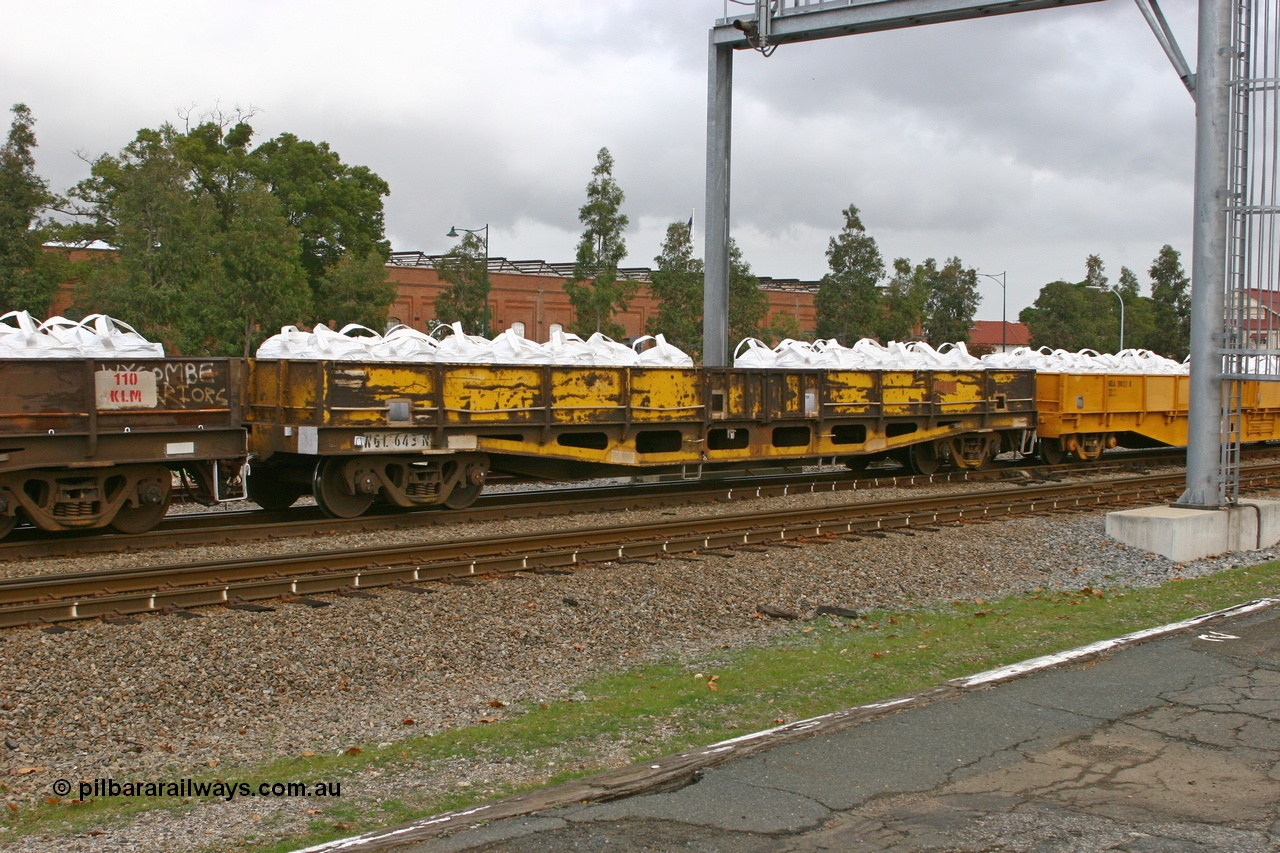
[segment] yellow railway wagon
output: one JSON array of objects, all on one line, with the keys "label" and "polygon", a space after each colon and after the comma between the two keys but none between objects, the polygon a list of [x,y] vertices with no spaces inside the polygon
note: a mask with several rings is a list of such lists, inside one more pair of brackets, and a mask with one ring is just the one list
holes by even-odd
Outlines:
[{"label": "yellow railway wagon", "polygon": [[[1097,458],[1104,449],[1115,447],[1185,446],[1187,439],[1189,380],[1187,375],[1135,374],[1086,374],[1040,373],[1037,378],[1036,402],[1038,443],[1041,456],[1049,462],[1061,462],[1068,454],[1079,459]],[[1280,384],[1246,380],[1241,386],[1242,436],[1244,442],[1280,439]]]},{"label": "yellow railway wagon", "polygon": [[441,503],[458,508],[476,499],[489,470],[552,479],[634,472],[711,468],[826,457],[856,461],[895,452],[919,471],[930,471],[946,460],[976,468],[1034,426],[1034,374],[1029,371],[866,371],[769,370],[531,365],[363,363],[335,361],[252,361],[246,409],[254,458],[249,495],[265,506],[285,506],[310,491],[326,511],[343,517],[361,514],[376,498],[401,506]]},{"label": "yellow railway wagon", "polygon": [[1061,461],[1068,454],[1080,459],[1096,459],[1104,449],[1122,444],[1126,446],[1182,445],[1186,443],[1187,425],[1188,376],[1182,375],[1039,373],[1036,385],[1037,433],[1041,455],[1049,462]]}]

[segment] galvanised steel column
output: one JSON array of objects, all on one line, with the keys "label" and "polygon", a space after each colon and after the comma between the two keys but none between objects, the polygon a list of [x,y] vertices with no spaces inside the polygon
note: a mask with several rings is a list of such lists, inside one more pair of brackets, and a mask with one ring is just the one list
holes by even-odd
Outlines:
[{"label": "galvanised steel column", "polygon": [[704,325],[703,364],[712,367],[728,366],[730,357],[728,340],[730,163],[733,48],[715,44],[713,29],[710,40],[706,186],[706,223],[704,253]]},{"label": "galvanised steel column", "polygon": [[1186,489],[1177,504],[1190,507],[1217,507],[1222,505],[1220,462],[1222,414],[1220,350],[1224,328],[1230,118],[1231,0],[1200,0],[1196,86],[1196,138],[1191,306],[1190,385]]}]

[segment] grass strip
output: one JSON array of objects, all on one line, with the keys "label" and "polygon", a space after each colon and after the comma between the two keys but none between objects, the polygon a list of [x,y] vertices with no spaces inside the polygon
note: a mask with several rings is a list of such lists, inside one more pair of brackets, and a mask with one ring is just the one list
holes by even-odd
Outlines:
[{"label": "grass strip", "polygon": [[[992,600],[970,600],[862,614],[858,620],[822,616],[753,647],[722,650],[695,660],[663,662],[606,675],[581,686],[576,700],[495,710],[493,721],[383,746],[363,746],[340,755],[302,755],[251,767],[238,767],[205,779],[298,780],[342,780],[343,798],[309,800],[310,829],[281,841],[270,817],[242,849],[282,851],[471,805],[589,774],[624,760],[642,761],[768,727],[923,689],[952,678],[1156,626],[1253,599],[1280,594],[1280,562],[1145,588],[1044,590]],[[0,842],[33,832],[54,835],[100,831],[152,809],[171,810],[176,821],[194,802],[164,798],[101,798],[82,802],[54,798],[7,813]],[[527,784],[470,782],[445,791],[417,785],[396,801],[360,795],[360,775],[376,772],[408,775],[423,782],[458,774],[459,761],[526,768]]]}]

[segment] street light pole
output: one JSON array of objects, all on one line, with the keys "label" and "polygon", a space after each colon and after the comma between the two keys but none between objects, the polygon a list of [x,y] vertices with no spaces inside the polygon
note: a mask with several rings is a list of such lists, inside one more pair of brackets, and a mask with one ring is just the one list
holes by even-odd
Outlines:
[{"label": "street light pole", "polygon": [[452,238],[458,237],[459,230],[469,234],[477,234],[483,231],[484,249],[483,286],[483,306],[482,333],[484,337],[489,338],[489,295],[490,291],[489,272],[489,224],[487,223],[479,229],[457,229],[452,225],[446,236]]},{"label": "street light pole", "polygon": [[1119,341],[1118,351],[1124,351],[1124,329],[1125,325],[1124,314],[1124,303],[1122,293],[1117,289],[1090,285],[1086,285],[1086,288],[1104,292],[1110,292],[1118,297],[1120,305],[1120,318]]},{"label": "street light pole", "polygon": [[998,282],[1002,288],[1002,352],[1007,351],[1007,286],[1006,275],[1007,271],[996,274],[976,273],[977,275],[990,278]]}]

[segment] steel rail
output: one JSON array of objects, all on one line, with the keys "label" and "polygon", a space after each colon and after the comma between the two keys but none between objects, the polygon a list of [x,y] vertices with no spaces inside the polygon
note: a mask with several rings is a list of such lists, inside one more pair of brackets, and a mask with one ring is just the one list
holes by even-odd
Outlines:
[{"label": "steel rail", "polygon": [[[1088,508],[1176,496],[1184,482],[1182,473],[1126,477],[1101,483],[1011,487],[974,494],[909,499],[874,505],[865,503],[709,517],[621,527],[599,527],[545,534],[527,534],[497,539],[479,537],[458,542],[410,544],[358,551],[329,551],[114,571],[26,577],[0,582],[0,627],[152,612],[214,604],[235,604],[284,596],[352,591],[501,572],[572,568],[588,563],[615,562],[764,545],[789,544],[798,540],[874,533],[1041,511]],[[1280,482],[1280,463],[1250,468],[1248,475],[1253,486]]]},{"label": "steel rail", "polygon": [[1121,470],[1137,466],[1180,464],[1180,458],[1164,450],[1152,455],[1149,451],[1115,456],[1092,465],[1004,465],[976,471],[955,470],[926,475],[891,472],[858,476],[846,470],[819,472],[719,477],[700,480],[483,493],[473,506],[460,511],[441,508],[371,514],[351,519],[325,518],[318,508],[302,507],[280,512],[244,511],[172,514],[154,530],[140,534],[88,532],[81,534],[27,532],[35,538],[0,541],[0,561],[7,561],[169,548],[178,543],[184,546],[226,544],[323,534],[348,533],[595,511],[626,510],[644,506],[685,504],[696,501],[721,501],[792,494],[1001,480],[1015,471],[1037,476],[1095,473],[1101,470]]}]

